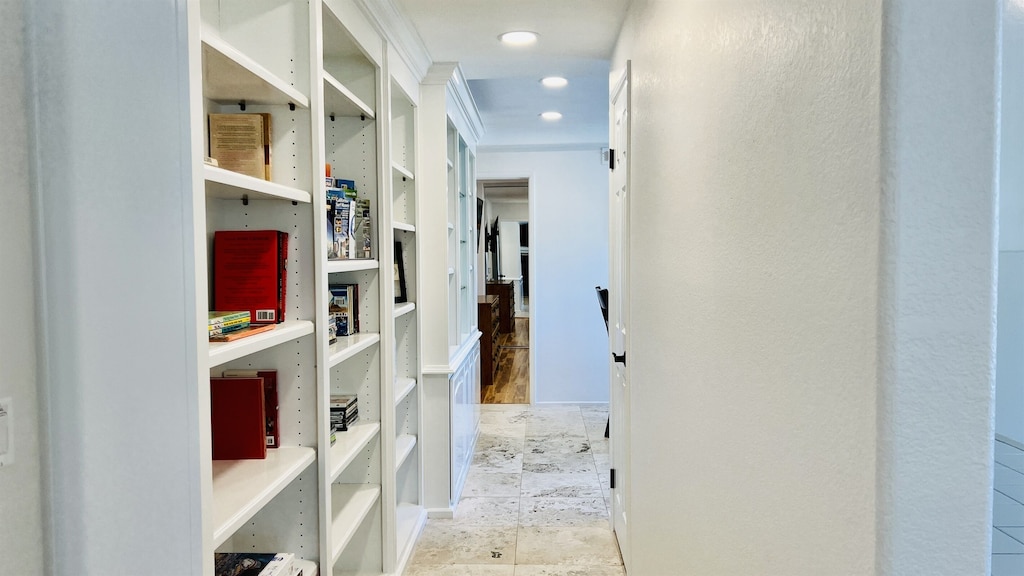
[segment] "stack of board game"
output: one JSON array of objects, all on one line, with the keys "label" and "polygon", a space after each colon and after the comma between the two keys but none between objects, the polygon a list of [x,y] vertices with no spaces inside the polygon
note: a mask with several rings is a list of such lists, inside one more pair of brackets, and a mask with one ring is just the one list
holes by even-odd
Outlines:
[{"label": "stack of board game", "polygon": [[357,395],[332,395],[330,404],[331,420],[331,426],[333,431],[347,431],[358,419]]},{"label": "stack of board game", "polygon": [[245,311],[209,311],[208,335],[211,337],[223,334],[227,334],[250,327],[250,311]]},{"label": "stack of board game", "polygon": [[215,553],[215,576],[295,576],[301,572],[301,568],[294,563],[294,554],[289,553],[224,552],[226,553]]}]

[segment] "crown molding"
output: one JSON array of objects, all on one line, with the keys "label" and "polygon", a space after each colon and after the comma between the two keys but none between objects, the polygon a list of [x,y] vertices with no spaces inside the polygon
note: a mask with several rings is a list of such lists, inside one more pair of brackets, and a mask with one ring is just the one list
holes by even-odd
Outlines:
[{"label": "crown molding", "polygon": [[360,7],[374,23],[382,33],[387,43],[393,46],[398,54],[416,77],[418,81],[422,80],[427,73],[431,66],[431,58],[427,49],[421,38],[409,20],[391,0],[355,0]]}]

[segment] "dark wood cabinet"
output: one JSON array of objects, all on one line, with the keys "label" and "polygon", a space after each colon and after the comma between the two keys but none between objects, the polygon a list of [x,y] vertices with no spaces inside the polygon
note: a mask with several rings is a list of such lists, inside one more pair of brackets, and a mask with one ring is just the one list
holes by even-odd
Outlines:
[{"label": "dark wood cabinet", "polygon": [[500,301],[497,296],[490,295],[478,297],[478,327],[482,334],[480,342],[481,372],[481,386],[487,386],[492,384],[498,368],[498,345],[500,317],[499,305]]},{"label": "dark wood cabinet", "polygon": [[510,333],[514,332],[515,303],[515,295],[514,282],[507,282],[487,283],[486,288],[486,294],[498,296],[500,309],[500,331],[503,333]]}]

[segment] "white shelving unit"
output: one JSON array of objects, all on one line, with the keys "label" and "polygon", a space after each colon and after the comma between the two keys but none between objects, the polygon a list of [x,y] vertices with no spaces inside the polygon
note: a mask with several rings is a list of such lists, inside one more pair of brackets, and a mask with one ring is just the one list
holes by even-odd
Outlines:
[{"label": "white shelving unit", "polygon": [[422,421],[419,385],[422,381],[420,348],[422,323],[419,316],[421,254],[418,230],[418,215],[419,191],[416,179],[417,165],[417,125],[419,85],[402,81],[412,75],[399,65],[392,70],[388,87],[390,128],[388,140],[391,159],[390,170],[393,246],[403,265],[406,297],[404,302],[396,303],[393,312],[393,330],[394,352],[390,396],[392,412],[390,431],[392,435],[391,482],[385,493],[385,502],[390,514],[385,524],[391,538],[390,549],[395,562],[389,569],[393,571],[402,569],[411,555],[418,534],[426,518],[422,500],[423,461],[418,448]]},{"label": "white shelving unit", "polygon": [[[193,158],[195,181],[204,183],[205,210],[196,209],[208,240],[196,248],[195,266],[208,291],[196,304],[205,307],[210,297],[208,269],[215,230],[272,229],[288,231],[286,321],[268,332],[229,343],[199,343],[198,359],[212,377],[232,368],[277,369],[281,447],[269,450],[266,460],[207,461],[201,491],[205,496],[204,547],[207,551],[252,550],[291,552],[307,566],[325,574],[386,574],[402,570],[425,518],[421,499],[420,414],[420,323],[417,304],[419,276],[416,165],[418,78],[391,43],[393,25],[373,3],[362,0],[200,0],[194,77],[203,78],[192,129],[205,138],[208,113],[265,112],[272,118],[272,179],[268,181],[205,164],[199,149]],[[370,199],[373,240],[371,260],[327,260],[325,176],[328,163],[333,176],[355,181],[359,197]],[[359,333],[329,342],[326,325],[331,284],[357,284]],[[359,420],[330,441],[330,397],[339,394],[357,395]],[[395,243],[400,242],[406,282],[406,302],[396,304]],[[200,442],[210,442],[209,416],[201,416]],[[199,406],[209,406],[208,383],[201,383]],[[212,575],[212,553],[203,568]]]},{"label": "white shelving unit", "polygon": [[477,282],[473,271],[477,252],[475,180],[475,146],[482,132],[480,118],[460,70],[453,64],[437,64],[432,67],[423,81],[419,119],[419,136],[422,142],[418,180],[424,193],[418,207],[421,226],[418,233],[424,247],[420,304],[424,327],[423,342],[424,373],[423,424],[425,429],[435,432],[421,442],[421,452],[426,460],[436,464],[424,470],[424,501],[430,515],[436,517],[452,517],[469,465],[479,423],[479,332],[477,328]]}]

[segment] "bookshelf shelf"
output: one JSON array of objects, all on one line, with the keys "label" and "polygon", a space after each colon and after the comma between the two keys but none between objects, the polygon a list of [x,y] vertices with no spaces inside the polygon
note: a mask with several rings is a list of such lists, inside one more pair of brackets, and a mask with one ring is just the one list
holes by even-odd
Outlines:
[{"label": "bookshelf shelf", "polygon": [[328,356],[328,366],[332,367],[352,357],[373,345],[380,342],[380,333],[358,333],[354,335],[345,337],[339,337],[336,343],[330,345]]},{"label": "bookshelf shelf", "polygon": [[306,447],[283,446],[276,449],[268,450],[266,460],[235,460],[213,461],[213,524],[214,528],[213,547],[218,547],[302,472],[315,460],[315,449]]},{"label": "bookshelf shelf", "polygon": [[409,180],[415,180],[414,174],[405,167],[396,162],[392,164],[393,171],[399,176],[405,178]]},{"label": "bookshelf shelf", "polygon": [[202,40],[203,70],[203,91],[204,97],[222,104],[235,104],[242,100],[250,104],[271,104],[282,105],[290,103],[302,108],[309,108],[309,99],[299,91],[227,42],[214,34],[206,34],[205,29]]},{"label": "bookshelf shelf", "polygon": [[417,384],[417,380],[410,378],[406,378],[398,377],[395,382],[395,406],[399,405],[415,388]]},{"label": "bookshelf shelf", "polygon": [[374,484],[332,484],[331,488],[332,496],[332,514],[331,521],[333,529],[331,555],[331,565],[335,563],[351,540],[353,536],[380,498],[382,486]]},{"label": "bookshelf shelf", "polygon": [[317,576],[319,572],[316,564],[312,561],[299,559],[295,559],[292,564],[298,567],[302,570],[302,576]]},{"label": "bookshelf shelf", "polygon": [[351,259],[349,260],[329,260],[326,265],[326,272],[329,274],[379,269],[379,261],[375,259]]},{"label": "bookshelf shelf", "polygon": [[413,451],[417,443],[417,436],[410,434],[402,434],[397,437],[395,442],[396,462],[395,468],[396,470],[400,469],[407,460]]},{"label": "bookshelf shelf", "polygon": [[409,232],[416,232],[416,226],[412,224],[401,222],[393,222],[393,229],[398,230]]},{"label": "bookshelf shelf", "polygon": [[415,537],[423,525],[426,519],[426,514],[423,508],[414,504],[404,503],[399,503],[396,508],[397,538],[398,549],[401,555],[411,555]]},{"label": "bookshelf shelf", "polygon": [[330,482],[336,480],[343,470],[351,464],[356,457],[380,432],[381,427],[379,422],[359,422],[344,432],[336,432],[336,442],[330,447],[329,456]]},{"label": "bookshelf shelf", "polygon": [[209,366],[214,367],[275,346],[288,341],[313,334],[315,325],[310,321],[300,320],[302,321],[287,321],[277,325],[273,330],[248,337],[232,342],[216,343],[210,342],[209,347]]},{"label": "bookshelf shelf", "polygon": [[394,318],[399,318],[414,311],[416,306],[414,302],[405,302],[407,303],[396,304],[394,311]]},{"label": "bookshelf shelf", "polygon": [[226,199],[242,199],[245,195],[250,200],[285,200],[308,204],[312,200],[309,192],[230,171],[219,167],[204,165],[204,176],[207,196]]},{"label": "bookshelf shelf", "polygon": [[333,115],[343,117],[359,117],[363,116],[367,119],[376,119],[373,109],[329,73],[324,70],[323,74],[324,84],[324,111],[327,116]]}]

